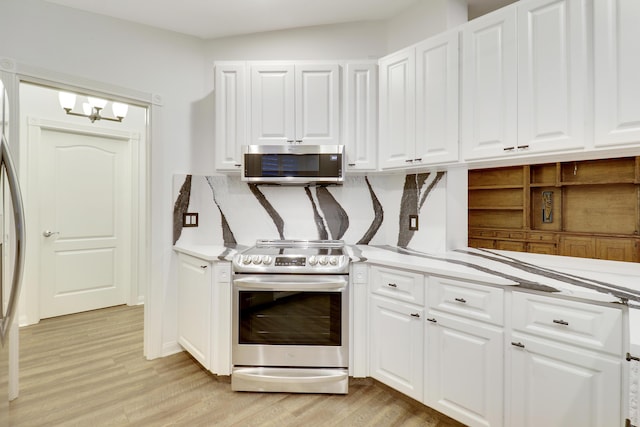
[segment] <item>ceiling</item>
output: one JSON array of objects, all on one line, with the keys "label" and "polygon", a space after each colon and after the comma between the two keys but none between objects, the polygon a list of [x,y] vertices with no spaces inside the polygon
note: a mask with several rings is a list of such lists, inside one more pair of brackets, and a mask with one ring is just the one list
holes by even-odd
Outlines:
[{"label": "ceiling", "polygon": [[[178,0],[45,0],[51,3],[130,21],[205,39],[301,27],[351,22],[389,19],[419,1],[432,1],[430,0]],[[468,0],[470,15],[475,9],[484,10],[491,10],[515,0]]]}]

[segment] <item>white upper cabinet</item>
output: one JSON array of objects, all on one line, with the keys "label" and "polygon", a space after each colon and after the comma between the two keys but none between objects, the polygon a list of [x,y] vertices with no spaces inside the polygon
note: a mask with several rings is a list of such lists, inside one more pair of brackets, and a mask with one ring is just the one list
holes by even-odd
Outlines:
[{"label": "white upper cabinet", "polygon": [[458,31],[443,34],[429,39],[415,46],[395,53],[380,60],[380,168],[386,169],[453,162],[458,159],[458,130],[459,86]]},{"label": "white upper cabinet", "polygon": [[376,63],[347,63],[345,67],[344,90],[343,89],[345,110],[344,129],[344,141],[347,159],[348,170],[375,170],[377,166],[377,144],[378,116],[377,112],[378,80],[378,68]]},{"label": "white upper cabinet", "polygon": [[273,65],[269,64],[251,65],[251,96],[250,100],[251,106],[251,144],[272,144],[293,143],[295,139],[295,127],[294,66],[290,64]]},{"label": "white upper cabinet", "polygon": [[340,67],[336,64],[304,65],[284,63],[285,64],[251,64],[251,144],[280,144],[284,143],[297,144],[303,143],[318,144],[339,144],[340,138]]},{"label": "white upper cabinet", "polygon": [[380,59],[379,63],[380,69],[380,121],[379,125],[380,133],[379,147],[380,157],[380,165],[381,169],[405,167],[415,159],[415,48],[409,48]]},{"label": "white upper cabinet", "polygon": [[608,146],[640,142],[640,52],[638,48],[640,37],[640,2],[636,0],[596,0],[594,4],[595,78],[595,127],[594,146]]},{"label": "white upper cabinet", "polygon": [[518,5],[518,140],[515,148],[528,146],[532,151],[548,151],[581,148],[585,147],[586,129],[585,125],[588,107],[588,46],[586,20],[586,0],[531,0]]},{"label": "white upper cabinet", "polygon": [[462,124],[461,129],[463,157],[467,159],[492,157],[501,155],[506,147],[514,146],[517,136],[517,57],[516,34],[516,15],[514,7],[508,7],[476,19],[465,25],[463,33],[462,100]]},{"label": "white upper cabinet", "polygon": [[240,149],[242,145],[246,143],[246,77],[245,67],[243,63],[218,63],[215,67],[215,135],[216,170],[239,170],[241,154]]},{"label": "white upper cabinet", "polygon": [[588,53],[587,0],[533,0],[518,3],[472,21],[463,28],[463,150],[465,159],[475,159],[584,148],[587,141],[586,123],[589,119]]},{"label": "white upper cabinet", "polygon": [[459,33],[455,31],[431,38],[416,46],[416,127],[415,158],[424,163],[429,164],[454,161],[458,160],[459,98]]}]

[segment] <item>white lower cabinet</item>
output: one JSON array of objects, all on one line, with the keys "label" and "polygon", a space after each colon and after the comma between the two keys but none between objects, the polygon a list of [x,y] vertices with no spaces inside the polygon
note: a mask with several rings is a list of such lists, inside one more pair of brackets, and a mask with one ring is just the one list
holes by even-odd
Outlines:
[{"label": "white lower cabinet", "polygon": [[470,426],[503,426],[503,406],[504,398],[503,375],[504,331],[500,328],[449,315],[428,313],[426,322],[425,401],[426,405]]},{"label": "white lower cabinet", "polygon": [[516,287],[499,287],[450,278],[438,277],[386,266],[371,265],[369,278],[369,326],[370,376],[444,414],[469,426],[516,427],[564,427],[568,426],[609,427],[625,425],[628,368],[625,355],[629,348],[627,305],[585,302],[533,292],[522,292]]},{"label": "white lower cabinet", "polygon": [[178,318],[178,342],[186,350],[205,368],[209,369],[211,351],[210,334],[211,302],[211,287],[212,267],[211,263],[188,255],[180,254],[179,261]]},{"label": "white lower cabinet", "polygon": [[[591,427],[622,426],[625,406],[622,398],[624,367],[623,349],[628,346],[623,344],[622,311],[624,306],[617,308],[536,295],[513,292],[512,316],[513,328],[508,345],[510,361],[510,400],[507,425],[527,427],[542,426],[548,427],[581,426]],[[599,344],[603,342],[610,343],[603,347]]]},{"label": "white lower cabinet", "polygon": [[205,368],[216,374],[229,376],[231,368],[231,304],[230,263],[224,262],[213,262],[185,254],[179,253],[178,280],[178,342],[187,351]]},{"label": "white lower cabinet", "polygon": [[424,330],[423,317],[424,309],[387,298],[374,295],[370,297],[370,332],[370,373],[372,377],[417,400],[421,401],[423,397],[422,373],[423,367],[423,336]]},{"label": "white lower cabinet", "polygon": [[507,425],[526,427],[559,427],[574,426],[595,427],[620,426],[624,424],[621,418],[621,389],[622,359],[615,360],[575,348],[565,347],[560,344],[514,334],[510,351],[511,355],[511,401]]}]

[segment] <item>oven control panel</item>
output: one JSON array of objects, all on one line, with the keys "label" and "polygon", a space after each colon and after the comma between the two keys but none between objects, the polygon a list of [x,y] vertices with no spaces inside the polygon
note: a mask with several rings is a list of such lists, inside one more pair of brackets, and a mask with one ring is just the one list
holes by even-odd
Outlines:
[{"label": "oven control panel", "polygon": [[238,272],[267,272],[271,273],[302,272],[317,273],[326,272],[335,272],[333,270],[348,271],[348,258],[344,255],[281,256],[240,254],[235,257],[233,262],[234,270]]}]

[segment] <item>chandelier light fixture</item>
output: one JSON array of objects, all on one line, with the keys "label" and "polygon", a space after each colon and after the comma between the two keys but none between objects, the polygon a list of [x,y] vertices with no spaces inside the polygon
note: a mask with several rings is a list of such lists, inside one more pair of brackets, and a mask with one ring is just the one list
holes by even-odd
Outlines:
[{"label": "chandelier light fixture", "polygon": [[112,102],[111,107],[114,117],[103,116],[101,111],[107,106],[108,101],[104,99],[88,96],[87,98],[88,102],[82,103],[83,113],[79,113],[72,111],[76,103],[76,94],[67,92],[59,92],[59,101],[61,106],[67,114],[75,116],[86,117],[93,123],[98,120],[104,120],[120,122],[125,118],[128,111],[128,105],[120,102]]}]

